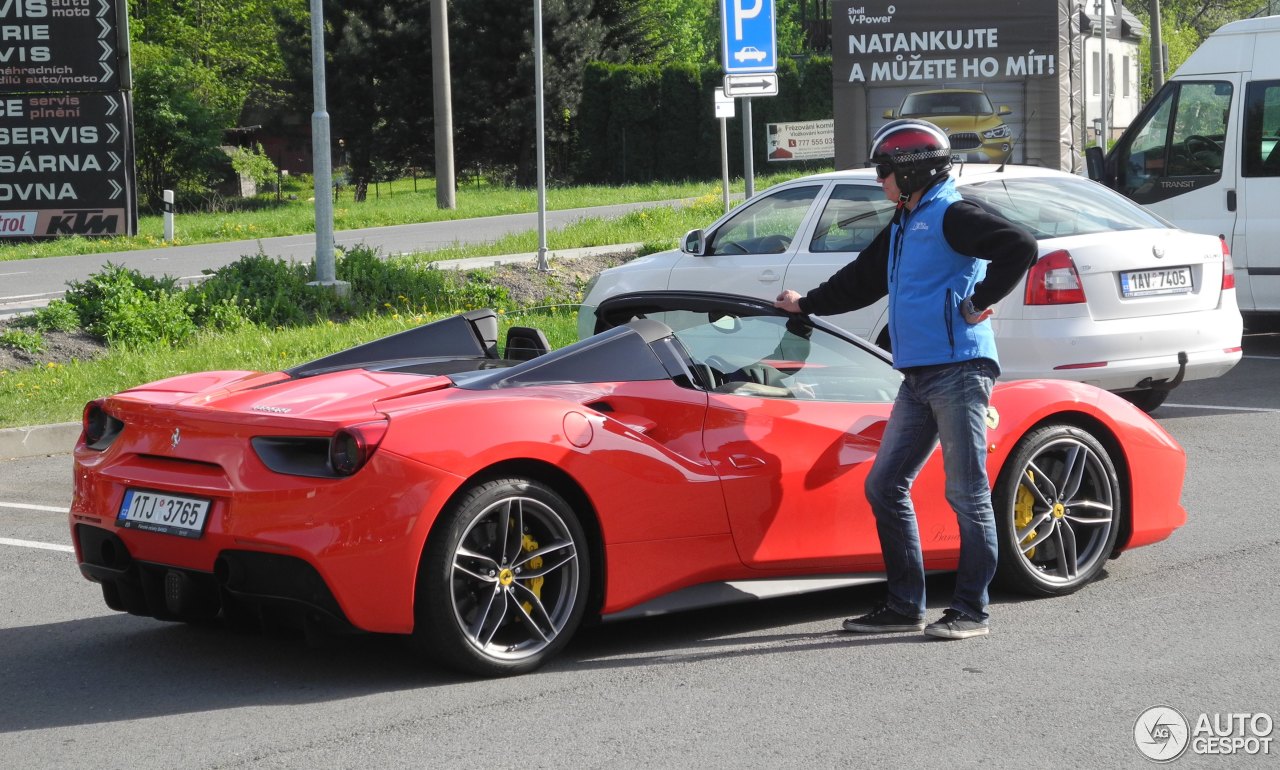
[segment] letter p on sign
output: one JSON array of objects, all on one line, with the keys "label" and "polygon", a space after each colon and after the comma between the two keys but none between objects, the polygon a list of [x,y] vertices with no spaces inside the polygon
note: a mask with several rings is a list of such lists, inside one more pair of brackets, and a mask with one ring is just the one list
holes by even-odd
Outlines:
[{"label": "letter p on sign", "polygon": [[755,0],[749,9],[744,4],[744,0],[733,0],[734,6],[735,40],[743,40],[743,21],[757,17],[763,9],[764,0]]}]

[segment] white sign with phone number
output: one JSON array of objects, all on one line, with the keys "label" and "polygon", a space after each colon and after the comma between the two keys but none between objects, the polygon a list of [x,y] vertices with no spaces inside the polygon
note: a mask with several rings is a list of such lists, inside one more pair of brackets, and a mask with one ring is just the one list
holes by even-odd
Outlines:
[{"label": "white sign with phone number", "polygon": [[768,161],[797,161],[834,158],[834,119],[788,123],[771,123],[767,125]]}]

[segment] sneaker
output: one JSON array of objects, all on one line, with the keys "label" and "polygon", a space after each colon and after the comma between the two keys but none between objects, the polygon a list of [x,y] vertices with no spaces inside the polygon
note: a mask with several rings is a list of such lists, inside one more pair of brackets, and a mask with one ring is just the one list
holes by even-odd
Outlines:
[{"label": "sneaker", "polygon": [[974,621],[959,611],[952,609],[947,609],[940,620],[930,624],[924,628],[924,633],[930,636],[947,639],[964,639],[989,633],[989,625],[984,622]]},{"label": "sneaker", "polygon": [[901,614],[891,609],[884,603],[880,603],[871,612],[859,617],[847,619],[843,622],[844,630],[853,632],[866,633],[917,632],[924,628],[924,620],[920,618],[912,618]]}]

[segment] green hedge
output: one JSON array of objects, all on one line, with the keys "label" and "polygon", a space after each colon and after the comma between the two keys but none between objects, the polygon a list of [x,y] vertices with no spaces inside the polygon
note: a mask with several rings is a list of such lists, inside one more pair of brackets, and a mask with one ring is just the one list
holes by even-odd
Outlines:
[{"label": "green hedge", "polygon": [[[722,70],[712,67],[592,64],[584,72],[583,94],[577,120],[578,154],[576,171],[579,181],[610,184],[714,178],[720,175],[720,125],[714,114],[714,89],[723,84]],[[812,57],[799,64],[790,58],[778,62],[779,96],[752,98],[753,163],[758,171],[767,166],[765,124],[832,118],[831,58]],[[736,117],[728,121],[728,149],[731,176],[742,176],[742,101],[738,100]],[[829,161],[787,165],[794,167],[831,165]]]}]

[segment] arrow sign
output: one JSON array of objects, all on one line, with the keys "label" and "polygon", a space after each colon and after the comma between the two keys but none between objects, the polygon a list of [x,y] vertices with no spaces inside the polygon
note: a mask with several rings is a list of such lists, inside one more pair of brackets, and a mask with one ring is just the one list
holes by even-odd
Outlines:
[{"label": "arrow sign", "polygon": [[113,179],[108,180],[113,189],[108,198],[115,199],[123,192],[123,188]]},{"label": "arrow sign", "polygon": [[107,128],[110,130],[111,134],[110,138],[108,139],[108,143],[115,143],[120,137],[121,133],[114,124],[108,124]]},{"label": "arrow sign", "polygon": [[100,63],[104,73],[99,82],[108,82],[114,74],[114,69],[105,61]]},{"label": "arrow sign", "polygon": [[100,9],[97,17],[102,17],[107,15],[111,8],[111,7],[107,0],[99,0],[100,4]]},{"label": "arrow sign", "polygon": [[108,116],[114,115],[119,106],[116,100],[113,96],[106,96],[105,99],[109,105],[109,106],[105,114]]},{"label": "arrow sign", "polygon": [[98,36],[99,39],[104,38],[111,34],[113,28],[105,19],[99,16],[98,21],[101,27],[101,31]]},{"label": "arrow sign", "polygon": [[120,167],[122,160],[118,154],[112,151],[108,151],[108,154],[112,161],[108,171],[115,171]]},{"label": "arrow sign", "polygon": [[725,75],[723,91],[727,97],[752,97],[775,96],[779,92],[777,75],[773,73],[758,73],[760,74]]}]

